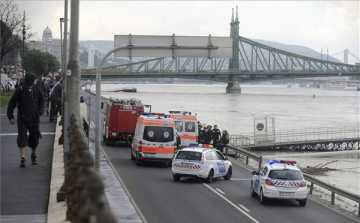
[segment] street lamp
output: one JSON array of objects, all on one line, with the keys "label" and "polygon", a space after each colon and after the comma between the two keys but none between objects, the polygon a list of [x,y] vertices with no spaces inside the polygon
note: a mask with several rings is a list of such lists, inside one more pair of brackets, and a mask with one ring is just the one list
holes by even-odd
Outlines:
[{"label": "street lamp", "polygon": [[64,66],[63,55],[63,41],[62,32],[63,34],[62,29],[62,23],[64,22],[64,18],[60,18],[60,27],[61,43],[61,58],[60,56],[61,64],[61,69],[63,74],[64,70]]}]

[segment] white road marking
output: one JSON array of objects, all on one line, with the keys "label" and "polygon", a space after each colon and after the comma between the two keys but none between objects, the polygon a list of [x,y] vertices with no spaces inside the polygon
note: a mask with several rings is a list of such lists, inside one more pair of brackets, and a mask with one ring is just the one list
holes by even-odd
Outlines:
[{"label": "white road marking", "polygon": [[252,179],[248,179],[234,178],[229,179],[232,181],[249,181]]},{"label": "white road marking", "polygon": [[222,198],[231,205],[242,213],[254,222],[257,223],[261,223],[255,219],[250,215],[240,208],[233,203],[225,197],[215,190],[206,184],[204,182],[203,185],[210,189],[212,191],[216,194]]},{"label": "white road marking", "polygon": [[244,206],[240,204],[238,205],[243,209],[248,212],[249,212],[251,211]]},{"label": "white road marking", "polygon": [[[0,136],[16,136],[19,134],[17,133],[0,133]],[[41,132],[41,135],[55,135],[55,132]]]},{"label": "white road marking", "polygon": [[221,190],[217,188],[215,189],[220,193],[224,195],[226,193]]}]

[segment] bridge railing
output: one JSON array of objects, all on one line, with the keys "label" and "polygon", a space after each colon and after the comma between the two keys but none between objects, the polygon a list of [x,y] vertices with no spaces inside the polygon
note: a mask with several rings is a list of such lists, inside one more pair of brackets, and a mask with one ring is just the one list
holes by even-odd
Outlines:
[{"label": "bridge railing", "polygon": [[230,138],[230,145],[242,147],[240,146],[244,144],[249,144],[250,146],[257,145],[273,145],[291,143],[298,143],[324,141],[329,141],[343,139],[341,140],[352,139],[360,139],[360,125],[352,126],[335,127],[325,128],[303,129],[295,129],[275,131],[273,134],[266,134],[254,137],[254,133],[247,133],[239,135],[232,135]]},{"label": "bridge railing", "polygon": [[[316,178],[308,174],[303,174],[306,181],[310,182],[310,185],[309,194],[312,194],[314,186],[315,185],[316,185],[327,190],[331,192],[331,204],[335,206],[335,194],[345,197],[357,203],[358,203],[358,217],[360,217],[360,195],[349,192],[335,186],[331,185]],[[228,155],[229,151],[230,150],[234,152],[235,154],[235,159],[238,159],[239,155],[245,157],[246,165],[249,165],[249,158],[258,162],[258,167],[260,168],[262,164],[262,156],[257,156],[248,151],[241,148],[236,147],[228,145],[225,148],[225,154]]]}]

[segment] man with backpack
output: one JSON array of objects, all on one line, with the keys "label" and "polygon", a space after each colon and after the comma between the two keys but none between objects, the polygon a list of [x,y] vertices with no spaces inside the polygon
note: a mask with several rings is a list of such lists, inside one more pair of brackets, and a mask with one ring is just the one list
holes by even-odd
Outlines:
[{"label": "man with backpack", "polygon": [[[36,86],[38,80],[36,75],[32,73],[27,73],[25,77],[25,84],[17,89],[10,100],[7,110],[7,116],[11,124],[15,124],[16,123],[13,112],[16,107],[18,107],[17,118],[18,135],[17,139],[17,143],[19,148],[21,160],[20,161],[20,167],[26,167],[25,150],[26,146],[28,146],[32,149],[31,160],[33,165],[37,164],[36,155],[36,150],[41,136],[39,128],[40,118],[44,111],[44,96],[40,89]],[[29,136],[26,135],[29,130]]]}]

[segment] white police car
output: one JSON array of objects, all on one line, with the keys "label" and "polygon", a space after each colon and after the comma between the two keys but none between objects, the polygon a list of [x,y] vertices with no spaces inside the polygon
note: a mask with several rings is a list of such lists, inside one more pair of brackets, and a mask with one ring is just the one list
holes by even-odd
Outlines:
[{"label": "white police car", "polygon": [[224,177],[225,180],[229,180],[232,175],[232,165],[228,158],[220,152],[215,149],[208,147],[200,147],[206,145],[197,145],[193,147],[186,147],[178,151],[174,157],[172,164],[172,171],[173,177],[175,181],[179,181],[181,177],[191,176],[200,178],[205,179],[206,182],[211,183],[213,180],[213,178]]},{"label": "white police car", "polygon": [[267,160],[267,164],[263,165],[258,171],[253,171],[252,174],[254,175],[251,182],[251,196],[255,197],[259,196],[261,204],[265,204],[269,198],[284,199],[293,199],[299,201],[299,206],[305,206],[307,199],[307,185],[302,173],[294,164],[296,164],[296,161],[273,160]]}]

